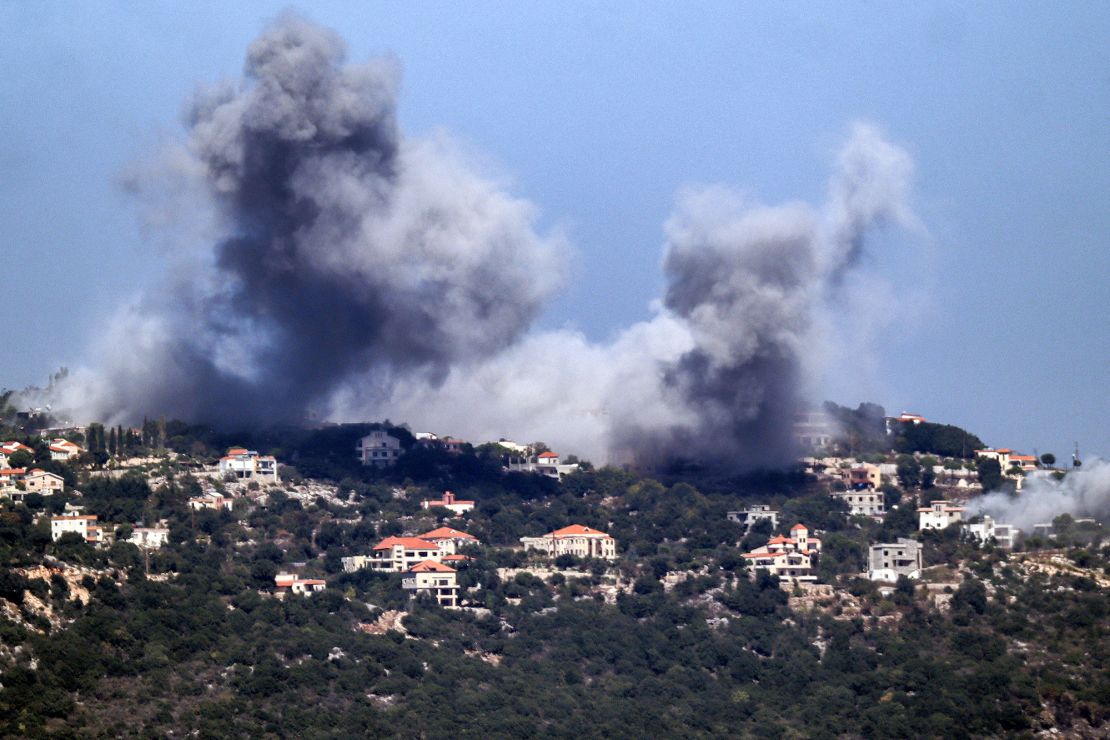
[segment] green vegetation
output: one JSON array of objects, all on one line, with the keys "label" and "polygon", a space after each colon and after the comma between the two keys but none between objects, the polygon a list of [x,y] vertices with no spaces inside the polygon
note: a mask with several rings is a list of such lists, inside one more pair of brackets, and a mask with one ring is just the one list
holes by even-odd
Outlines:
[{"label": "green vegetation", "polygon": [[[0,622],[0,733],[6,736],[97,735],[497,737],[556,736],[965,737],[1019,735],[1050,727],[1091,735],[1105,732],[1110,716],[1110,641],[1108,637],[1110,554],[1102,527],[1060,517],[1055,541],[1030,541],[1015,555],[970,545],[954,528],[924,535],[929,586],[902,579],[889,593],[862,579],[869,545],[915,532],[914,502],[884,490],[893,508],[883,523],[845,516],[845,505],[797,471],[734,476],[691,470],[651,478],[611,468],[584,470],[560,482],[533,475],[502,473],[497,449],[469,449],[462,455],[419,449],[398,429],[408,455],[393,469],[364,468],[354,461],[354,444],[367,424],[229,435],[170,422],[139,435],[115,434],[125,453],[162,444],[179,456],[121,476],[86,468],[108,462],[63,466],[81,492],[0,505],[0,596],[11,608]],[[478,502],[474,511],[448,523],[483,540],[459,575],[470,609],[454,611],[407,599],[397,574],[343,573],[340,558],[365,553],[382,536],[430,530],[444,521],[418,503],[447,489]],[[769,503],[781,512],[779,533],[800,521],[821,532],[820,579],[838,588],[829,592],[786,589],[764,572],[749,578],[740,555],[774,535],[766,521],[746,532],[724,515],[753,503]],[[251,491],[230,511],[191,511],[186,500],[221,482],[200,479],[199,468],[233,443],[280,455],[284,483]],[[117,525],[167,521],[170,545],[148,554],[125,542],[98,549],[71,535],[52,543],[44,515],[68,501]],[[541,534],[573,523],[599,528],[617,537],[620,558],[613,564],[562,557],[550,579],[516,546],[521,536]],[[308,597],[274,598],[273,576],[288,570],[328,579],[328,591]],[[918,488],[936,460],[899,459],[899,476]],[[336,495],[315,495],[296,483],[306,478],[327,482]],[[1057,550],[1067,553],[1062,563],[1040,569]],[[392,610],[408,610],[399,632]]]}]

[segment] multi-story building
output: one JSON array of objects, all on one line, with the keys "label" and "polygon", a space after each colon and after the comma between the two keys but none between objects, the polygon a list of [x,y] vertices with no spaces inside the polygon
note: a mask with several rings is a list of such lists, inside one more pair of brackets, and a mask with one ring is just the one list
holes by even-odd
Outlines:
[{"label": "multi-story building", "polygon": [[995,522],[990,516],[984,516],[982,522],[968,524],[964,525],[968,533],[981,544],[986,543],[993,538],[998,547],[1004,549],[1012,549],[1015,543],[1020,530],[1012,525]]},{"label": "multi-story building", "polygon": [[953,505],[950,501],[938,500],[933,502],[927,507],[918,508],[919,518],[919,530],[938,529],[944,529],[952,524],[960,522],[965,508]]},{"label": "multi-story building", "polygon": [[67,440],[58,438],[52,441],[48,449],[52,461],[65,461],[75,459],[85,450],[78,445]]},{"label": "multi-story building", "polygon": [[840,492],[831,492],[832,496],[844,502],[849,507],[849,516],[865,516],[880,519],[885,515],[885,508],[884,495],[882,491],[870,489],[862,489],[860,490],[851,490]]},{"label": "multi-story building", "polygon": [[796,441],[803,450],[813,450],[825,448],[831,444],[833,436],[833,425],[829,415],[821,411],[805,411],[796,414],[793,426],[793,434]]},{"label": "multi-story building", "polygon": [[457,582],[457,572],[452,568],[434,560],[426,560],[412,566],[405,571],[402,577],[402,587],[406,590],[411,591],[413,597],[422,594],[432,595],[440,606],[451,608],[459,606],[459,588]]},{"label": "multi-story building", "polygon": [[[427,560],[440,561],[445,554],[437,543],[414,537],[388,537],[375,545],[370,555],[361,562],[361,567],[368,567],[374,570],[384,572],[405,572],[413,566]],[[352,569],[357,569],[355,560],[351,559]],[[343,567],[347,569],[346,562]]]},{"label": "multi-story building", "polygon": [[790,537],[780,535],[770,539],[766,545],[744,555],[749,569],[753,571],[763,569],[782,579],[797,582],[809,582],[817,580],[813,570],[821,548],[821,540],[810,536],[808,528],[799,522],[791,528]]},{"label": "multi-story building", "polygon": [[581,525],[576,524],[549,533],[540,537],[520,537],[526,551],[542,552],[552,557],[563,555],[571,555],[587,558],[613,559],[617,557],[615,539],[606,533]]},{"label": "multi-story building", "polygon": [[98,516],[94,515],[84,515],[74,513],[51,517],[51,539],[56,542],[64,535],[68,533],[77,534],[90,544],[96,544],[104,541],[104,535],[97,523]]},{"label": "multi-story building", "polygon": [[778,512],[773,510],[767,505],[758,504],[750,506],[747,509],[727,512],[726,516],[728,520],[735,522],[749,529],[756,523],[760,521],[770,521],[772,530],[778,528]]},{"label": "multi-story building", "polygon": [[275,484],[278,480],[277,463],[275,458],[271,456],[261,456],[258,452],[240,447],[232,447],[220,460],[218,464],[218,470],[221,476],[233,478],[237,480],[256,480]]},{"label": "multi-story building", "polygon": [[25,491],[29,493],[38,493],[45,496],[64,492],[64,479],[59,475],[36,468],[27,473],[23,481],[24,485]]},{"label": "multi-story building", "polygon": [[872,545],[869,550],[869,565],[868,576],[870,580],[894,582],[902,575],[912,579],[919,578],[922,570],[922,544],[909,538],[900,538],[894,543],[881,543]]},{"label": "multi-story building", "polygon": [[359,440],[356,450],[363,466],[387,467],[394,464],[401,456],[401,444],[399,439],[391,435],[385,430],[371,430],[371,432]]}]

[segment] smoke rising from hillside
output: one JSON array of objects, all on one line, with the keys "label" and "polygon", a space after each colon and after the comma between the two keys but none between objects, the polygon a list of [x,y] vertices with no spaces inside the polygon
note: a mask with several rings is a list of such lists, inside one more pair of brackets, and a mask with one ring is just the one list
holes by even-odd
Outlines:
[{"label": "smoke rising from hillside", "polygon": [[1065,513],[1077,518],[1092,517],[1105,521],[1110,517],[1110,463],[1094,458],[1082,467],[1081,471],[1069,473],[1062,481],[1039,477],[1027,479],[1021,492],[1015,496],[1002,492],[991,493],[971,500],[968,504],[969,513],[974,515],[985,514],[999,522],[1012,524],[1029,534],[1035,524],[1050,523],[1055,517]]},{"label": "smoke rising from hillside", "polygon": [[[478,440],[514,435],[548,441],[596,460],[658,460],[696,447],[697,456],[743,467],[786,463],[793,455],[789,425],[827,359],[816,337],[835,307],[842,278],[858,263],[868,230],[887,220],[907,222],[912,160],[871,126],[857,124],[839,156],[824,206],[763,204],[722,185],[686,189],[664,227],[666,291],[651,317],[601,345],[570,331],[526,333],[562,278],[564,246],[558,238],[535,233],[535,209],[474,170],[444,135],[425,140],[405,138],[396,121],[397,65],[389,59],[347,65],[343,43],[334,33],[289,15],[268,28],[248,49],[244,80],[199,93],[187,116],[188,139],[163,162],[175,181],[198,182],[222,235],[213,249],[190,255],[191,266],[121,310],[91,370],[75,373],[60,403],[89,418],[120,421],[162,414],[200,421],[235,422],[297,421],[312,413],[337,420],[389,418]],[[136,189],[158,194],[164,182],[144,183],[159,168],[144,168]]]}]

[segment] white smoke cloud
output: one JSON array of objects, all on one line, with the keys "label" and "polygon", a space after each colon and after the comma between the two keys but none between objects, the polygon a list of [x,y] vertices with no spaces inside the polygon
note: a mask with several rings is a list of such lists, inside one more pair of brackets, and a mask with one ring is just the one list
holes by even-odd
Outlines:
[{"label": "white smoke cloud", "polygon": [[1040,476],[1027,478],[1022,490],[1014,496],[1004,492],[991,493],[972,499],[968,504],[969,515],[988,515],[998,522],[1011,524],[1029,533],[1035,524],[1050,523],[1057,516],[1067,514],[1077,517],[1094,517],[1105,521],[1110,515],[1110,462],[1095,458],[1087,462],[1081,470],[1068,473],[1062,481]]}]

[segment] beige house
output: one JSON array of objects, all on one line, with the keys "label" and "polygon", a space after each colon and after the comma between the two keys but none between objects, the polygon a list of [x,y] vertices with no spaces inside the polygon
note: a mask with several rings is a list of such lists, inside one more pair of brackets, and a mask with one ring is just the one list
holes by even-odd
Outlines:
[{"label": "beige house", "polygon": [[434,560],[428,560],[414,565],[405,571],[402,577],[402,587],[406,590],[411,591],[413,597],[422,594],[432,595],[440,606],[451,608],[459,606],[459,588],[457,584],[457,572],[452,568]]},{"label": "beige house", "polygon": [[190,508],[197,511],[206,509],[210,509],[218,511],[226,509],[230,511],[233,507],[234,502],[233,498],[224,496],[217,493],[209,493],[198,497],[190,498],[187,503]]},{"label": "beige house", "polygon": [[40,469],[32,469],[25,477],[23,481],[26,492],[31,493],[39,493],[45,496],[64,492],[64,480],[61,476],[51,472],[47,472]]},{"label": "beige house", "polygon": [[326,581],[319,579],[302,579],[293,574],[281,573],[275,576],[275,586],[279,589],[279,593],[283,593],[287,591],[303,596],[308,595],[326,590]]},{"label": "beige house", "polygon": [[613,559],[617,557],[615,539],[606,533],[581,525],[576,524],[549,533],[540,537],[526,537],[520,538],[526,552],[531,551],[541,552],[553,557],[564,555],[572,555],[585,558]]},{"label": "beige house", "polygon": [[918,508],[919,518],[919,530],[938,529],[944,529],[952,524],[960,522],[965,508],[954,506],[951,502],[943,500],[932,501],[929,507]]}]

